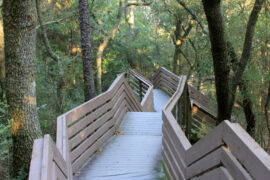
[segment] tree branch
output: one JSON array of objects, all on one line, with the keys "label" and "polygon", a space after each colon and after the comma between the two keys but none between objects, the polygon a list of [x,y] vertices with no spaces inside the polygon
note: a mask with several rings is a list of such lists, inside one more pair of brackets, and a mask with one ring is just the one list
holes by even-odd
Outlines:
[{"label": "tree branch", "polygon": [[255,28],[259,14],[259,13],[261,10],[262,6],[265,1],[266,0],[256,0],[251,13],[249,19],[246,31],[245,38],[244,42],[242,55],[240,60],[238,68],[233,78],[233,92],[236,88],[244,71],[246,66],[250,59],[251,50],[252,46],[252,41],[254,34]]},{"label": "tree branch", "polygon": [[42,37],[47,50],[52,59],[56,62],[58,62],[60,60],[59,56],[58,56],[52,51],[47,35],[44,25],[42,18],[40,9],[39,0],[36,0],[36,8],[38,17],[39,25],[40,23],[40,28],[42,33]]},{"label": "tree branch", "polygon": [[124,8],[131,6],[149,6],[154,2],[150,2],[146,3],[130,3],[126,4],[126,7]]},{"label": "tree branch", "polygon": [[110,41],[114,39],[120,23],[122,15],[123,8],[122,5],[122,0],[119,1],[119,6],[118,13],[117,15],[115,24],[113,29],[112,30],[111,34],[100,44],[98,48],[96,61],[97,63],[97,85],[98,93],[101,93],[102,91],[102,79],[101,81],[102,73],[102,68],[101,66],[102,62],[102,58],[104,50],[107,46]]},{"label": "tree branch", "polygon": [[209,33],[208,29],[205,27],[203,23],[200,19],[193,11],[193,10],[188,7],[185,2],[181,0],[177,0],[177,1],[185,10],[189,12],[189,13],[193,18],[200,26],[204,34],[208,35]]}]

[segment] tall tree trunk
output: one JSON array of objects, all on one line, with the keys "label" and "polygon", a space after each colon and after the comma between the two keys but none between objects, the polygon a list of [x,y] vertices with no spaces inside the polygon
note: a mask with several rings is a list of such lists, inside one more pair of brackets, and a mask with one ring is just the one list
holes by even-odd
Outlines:
[{"label": "tall tree trunk", "polygon": [[243,47],[243,51],[240,60],[235,69],[235,73],[233,77],[229,78],[230,67],[228,61],[227,40],[225,34],[225,27],[221,11],[221,0],[202,0],[203,2],[204,9],[208,23],[210,40],[211,42],[211,47],[214,65],[215,79],[216,90],[218,107],[218,119],[217,123],[219,123],[226,119],[230,119],[233,105],[235,98],[236,89],[239,84],[246,66],[250,59],[250,56],[252,44],[252,40],[254,35],[255,27],[258,17],[258,15],[262,7],[262,5],[265,0],[256,0],[249,18],[248,24],[246,30],[245,39]]},{"label": "tall tree trunk", "polygon": [[95,96],[95,86],[93,73],[92,60],[92,50],[90,32],[89,12],[88,7],[89,9],[89,5],[88,0],[79,0],[79,11],[80,27],[81,37],[82,57],[83,63],[84,83],[84,89],[85,101],[87,101],[91,99]]},{"label": "tall tree trunk", "polygon": [[111,34],[100,44],[98,49],[96,61],[97,65],[97,87],[98,93],[99,95],[102,91],[102,56],[105,49],[110,41],[114,39],[119,26],[122,15],[122,0],[120,0],[119,3],[118,13],[117,15],[115,24],[113,29],[112,30]]},{"label": "tall tree trunk", "polygon": [[227,61],[227,48],[226,43],[225,28],[221,11],[221,4],[220,0],[216,0],[212,1],[208,0],[203,0],[203,4],[205,13],[207,18],[209,29],[209,34],[211,43],[211,47],[214,64],[215,81],[218,107],[218,123],[226,119],[230,119],[231,114],[231,110],[229,106],[230,97],[229,82],[229,74],[230,70]]},{"label": "tall tree trunk", "polygon": [[6,87],[9,117],[12,121],[13,156],[13,174],[14,176],[18,175],[19,170],[22,169],[28,172],[32,150],[32,146],[34,139],[38,138],[42,135],[38,119],[36,104],[35,77],[36,45],[36,27],[37,21],[36,4],[35,0],[3,0],[3,7],[4,31],[5,52],[6,68]]}]

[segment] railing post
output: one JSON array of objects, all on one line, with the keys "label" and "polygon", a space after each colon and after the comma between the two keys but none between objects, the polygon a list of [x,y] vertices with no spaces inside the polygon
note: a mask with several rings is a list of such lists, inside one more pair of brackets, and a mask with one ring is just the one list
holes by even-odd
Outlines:
[{"label": "railing post", "polygon": [[190,137],[191,129],[191,116],[190,101],[189,97],[188,88],[187,84],[185,84],[184,93],[183,91],[184,108],[184,112],[183,116],[185,117],[183,117],[185,120],[185,124],[186,128],[185,133],[188,139]]},{"label": "railing post", "polygon": [[182,109],[181,104],[181,100],[179,99],[176,107],[177,107],[178,110],[177,115],[177,119],[176,119],[179,125],[181,126],[183,124]]},{"label": "railing post", "polygon": [[140,102],[141,102],[143,98],[142,87],[142,81],[139,80],[139,89],[140,93],[139,91],[140,97]]}]

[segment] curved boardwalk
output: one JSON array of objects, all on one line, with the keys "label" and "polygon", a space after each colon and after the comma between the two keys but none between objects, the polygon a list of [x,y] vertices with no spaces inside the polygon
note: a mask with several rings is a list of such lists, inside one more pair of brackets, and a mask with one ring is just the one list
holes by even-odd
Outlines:
[{"label": "curved boardwalk", "polygon": [[83,180],[87,179],[96,180],[111,180],[132,179],[137,180],[160,179],[165,176],[161,170],[162,164],[161,160],[162,136],[162,120],[161,111],[168,101],[170,97],[160,90],[154,89],[154,107],[157,112],[128,112],[125,116],[118,130],[118,134],[111,138],[103,147],[98,154],[85,165],[74,178],[76,180]]}]

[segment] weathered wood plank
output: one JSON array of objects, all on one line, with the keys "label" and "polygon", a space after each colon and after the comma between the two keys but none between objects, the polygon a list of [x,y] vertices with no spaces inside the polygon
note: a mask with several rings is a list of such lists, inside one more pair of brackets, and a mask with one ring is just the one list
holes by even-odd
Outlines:
[{"label": "weathered wood plank", "polygon": [[233,180],[233,179],[228,172],[224,167],[219,167],[202,175],[198,177],[191,179],[194,180]]},{"label": "weathered wood plank", "polygon": [[235,179],[247,180],[251,180],[253,179],[246,171],[239,162],[235,158],[227,148],[223,147],[222,148],[223,150],[221,154],[222,162],[224,166],[234,178]]},{"label": "weathered wood plank", "polygon": [[181,155],[181,150],[179,149],[182,149],[181,145],[177,145],[177,143],[176,143],[169,137],[168,136],[166,132],[168,131],[165,130],[163,134],[163,139],[166,143],[167,145],[171,150],[174,155],[175,159],[176,159],[178,164],[179,164],[179,166],[182,170],[182,171],[187,168],[186,164],[185,163],[185,155],[184,157],[182,153]]},{"label": "weathered wood plank", "polygon": [[112,108],[112,110],[110,111],[108,111],[100,117],[87,127],[84,129],[78,134],[74,137],[70,139],[70,148],[72,149],[83,141],[94,131],[108,120],[112,118],[115,112],[125,98],[125,94],[123,92],[120,97],[118,99],[114,99],[117,100],[117,101]]},{"label": "weathered wood plank", "polygon": [[100,128],[89,137],[87,139],[89,140],[85,141],[73,150],[72,149],[71,156],[71,160],[72,162],[84,153],[96,140],[100,137],[112,126],[113,126],[114,122],[112,119],[109,121],[108,121]]},{"label": "weathered wood plank", "polygon": [[51,178],[50,176],[52,175],[53,167],[53,151],[51,147],[50,146],[49,135],[45,135],[43,141],[43,152],[42,157],[43,155],[42,161],[41,178],[41,180],[50,180]]},{"label": "weathered wood plank", "polygon": [[188,179],[193,177],[204,172],[205,172],[210,169],[221,164],[221,156],[222,150],[223,149],[219,148],[218,149],[213,152],[212,152],[208,155],[204,157],[201,157],[201,159],[197,161],[190,166],[186,169],[186,178]]},{"label": "weathered wood plank", "polygon": [[29,174],[29,180],[37,180],[41,179],[41,170],[42,166],[43,144],[43,139],[36,139],[34,142],[33,147],[31,159],[30,169]]},{"label": "weathered wood plank", "polygon": [[[170,139],[171,142],[173,142],[174,146],[177,147],[177,150],[180,156],[181,157],[185,158],[186,154],[186,150],[187,150],[182,143],[182,141],[177,137],[179,137],[170,126],[164,123],[163,124],[162,130],[163,136],[164,138],[169,139]],[[184,134],[183,132],[180,134]]]},{"label": "weathered wood plank", "polygon": [[164,159],[169,171],[171,176],[174,178],[172,179],[178,179],[177,174],[174,168],[175,168],[171,161],[170,160],[167,153],[165,152],[167,151],[162,151],[162,155],[163,159]]},{"label": "weathered wood plank", "polygon": [[218,126],[212,131],[207,135],[192,146],[191,148],[187,150],[186,155],[186,159],[187,165],[189,165],[191,164],[198,159],[199,159],[213,150],[222,145],[223,141],[222,140],[222,135],[224,127],[224,126],[225,125],[221,124]]},{"label": "weathered wood plank", "polygon": [[177,177],[177,179],[185,179],[185,176],[183,170],[184,170],[186,169],[182,166],[181,162],[177,161],[176,157],[172,150],[172,146],[171,148],[166,141],[166,139],[163,139],[163,150],[166,155],[167,153],[167,157],[168,159],[171,163],[173,167]]},{"label": "weathered wood plank", "polygon": [[[115,131],[115,128],[111,128],[110,130],[106,131],[106,133],[100,138],[88,149],[72,164],[73,170],[74,173],[84,164],[92,154],[99,149],[101,145],[111,137]],[[110,127],[113,125],[113,121],[109,121],[111,122],[108,122],[107,126]]]},{"label": "weathered wood plank", "polygon": [[224,133],[223,138],[226,144],[229,146],[233,153],[241,162],[245,167],[252,175],[255,179],[260,179],[264,180],[269,179],[270,175],[270,156],[256,143],[254,139],[250,137],[248,133],[238,124],[234,124],[229,122],[230,121],[225,121],[224,124]]}]

